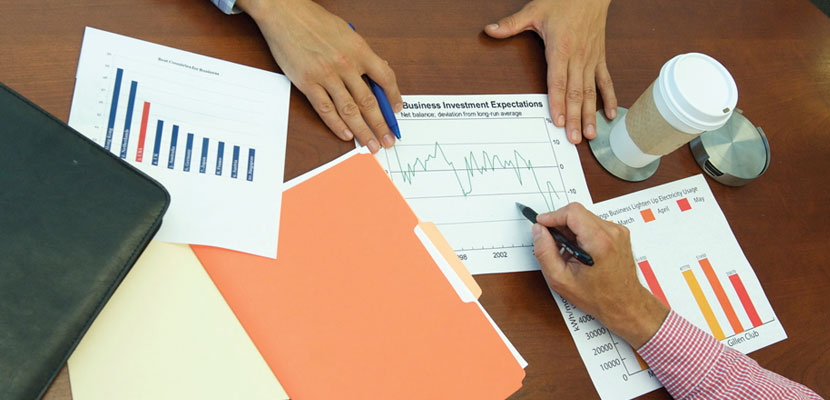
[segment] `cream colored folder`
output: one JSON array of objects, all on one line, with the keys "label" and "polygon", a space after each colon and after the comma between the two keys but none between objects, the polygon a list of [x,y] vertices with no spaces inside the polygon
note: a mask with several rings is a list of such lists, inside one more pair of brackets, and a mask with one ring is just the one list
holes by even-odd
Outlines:
[{"label": "cream colored folder", "polygon": [[136,399],[270,399],[288,399],[287,395],[188,245],[152,242],[147,248],[104,308],[69,359],[69,371],[73,400]]}]

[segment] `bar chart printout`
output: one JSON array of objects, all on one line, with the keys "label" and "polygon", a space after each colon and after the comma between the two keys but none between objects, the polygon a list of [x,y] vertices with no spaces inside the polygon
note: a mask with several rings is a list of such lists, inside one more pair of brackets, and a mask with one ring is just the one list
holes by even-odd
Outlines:
[{"label": "bar chart printout", "polygon": [[162,183],[171,194],[171,204],[156,238],[163,241],[211,245],[273,258],[276,254],[285,152],[290,83],[284,76],[114,34],[87,27],[84,37],[69,121],[69,125],[117,156]]},{"label": "bar chart printout", "polygon": [[[590,209],[602,218],[629,227],[636,268],[641,284],[676,312],[726,345],[744,353],[748,353],[785,339],[787,335],[775,314],[753,270],[743,253],[703,176],[698,175],[596,204]],[[554,293],[556,301],[600,397],[604,399],[626,399],[636,397],[660,387],[660,383],[631,347],[596,320]]]},{"label": "bar chart printout", "polygon": [[569,143],[562,128],[555,127],[550,120],[547,95],[472,95],[468,96],[404,96],[404,109],[397,118],[403,137],[392,149],[378,151],[376,157],[420,220],[434,222],[472,274],[524,271],[540,269],[532,251],[531,223],[518,212],[515,202],[526,204],[538,212],[552,211],[571,202],[592,203],[575,146]]}]

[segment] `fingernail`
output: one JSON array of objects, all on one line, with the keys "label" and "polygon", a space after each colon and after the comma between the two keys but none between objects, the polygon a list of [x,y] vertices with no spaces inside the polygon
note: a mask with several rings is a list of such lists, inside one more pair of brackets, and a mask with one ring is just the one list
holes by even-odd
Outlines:
[{"label": "fingernail", "polygon": [[380,147],[377,141],[378,140],[372,139],[368,142],[368,145],[367,145],[371,153],[373,153],[373,154],[379,151]]},{"label": "fingernail", "polygon": [[401,103],[397,103],[395,106],[395,113],[398,113],[402,111],[403,109],[403,104]]},{"label": "fingernail", "polygon": [[343,132],[346,141],[347,140],[352,140],[354,136],[352,132],[348,129],[347,129]]},{"label": "fingernail", "polygon": [[572,142],[576,142],[579,138],[580,135],[579,130],[575,129],[574,129],[571,131],[570,138]]},{"label": "fingernail", "polygon": [[595,136],[595,129],[594,125],[589,124],[586,128],[585,131],[586,137],[587,137],[591,138]]},{"label": "fingernail", "polygon": [[561,127],[562,126],[565,124],[565,117],[564,115],[560,115],[557,117],[556,124]]},{"label": "fingernail", "polygon": [[496,23],[492,23],[494,24],[490,24],[485,28],[492,30],[497,30],[499,27],[500,26]]},{"label": "fingernail", "polygon": [[609,111],[608,115],[610,119],[612,119],[616,118],[617,113],[616,109],[613,109]]},{"label": "fingernail", "polygon": [[382,139],[384,147],[389,148],[390,148],[394,145],[395,141],[392,135],[386,134]]},{"label": "fingernail", "polygon": [[534,240],[538,240],[541,235],[542,231],[542,226],[537,223],[532,225],[532,232]]}]

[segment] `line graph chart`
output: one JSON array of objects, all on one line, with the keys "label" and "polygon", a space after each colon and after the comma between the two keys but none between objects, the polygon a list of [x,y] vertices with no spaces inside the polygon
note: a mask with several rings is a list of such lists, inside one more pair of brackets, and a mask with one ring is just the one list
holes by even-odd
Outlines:
[{"label": "line graph chart", "polygon": [[[544,181],[544,189],[531,161],[526,159],[519,151],[514,150],[512,159],[503,160],[497,155],[491,155],[485,150],[481,150],[481,156],[477,158],[475,153],[471,151],[463,158],[464,164],[463,168],[456,167],[455,162],[451,161],[439,142],[435,142],[433,152],[422,159],[417,157],[412,163],[408,163],[404,166],[397,148],[393,148],[398,169],[403,181],[409,184],[414,184],[413,180],[416,172],[453,172],[458,182],[459,188],[462,196],[467,197],[473,193],[473,181],[476,174],[483,175],[489,172],[493,173],[499,170],[512,170],[518,183],[523,186],[526,180],[533,179],[533,185],[545,201],[546,209],[551,210],[555,209],[554,204],[562,198],[556,191],[553,184],[549,181]],[[443,162],[450,169],[429,169],[428,164],[433,160]],[[545,168],[558,168],[558,166],[548,166]]]},{"label": "line graph chart", "polygon": [[563,130],[550,124],[545,109],[522,113],[522,117],[398,118],[403,137],[393,148],[379,152],[376,157],[421,220],[435,222],[458,256],[474,274],[538,270],[538,264],[532,253],[531,224],[517,212],[514,202],[521,202],[541,212],[551,211],[574,201],[590,204],[591,200],[575,147],[567,141]]}]

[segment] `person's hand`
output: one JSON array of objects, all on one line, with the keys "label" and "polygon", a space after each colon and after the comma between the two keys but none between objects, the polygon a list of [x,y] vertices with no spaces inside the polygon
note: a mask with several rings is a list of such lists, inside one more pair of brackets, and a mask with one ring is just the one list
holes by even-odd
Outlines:
[{"label": "person's hand", "polygon": [[[534,251],[547,281],[552,289],[583,311],[589,313],[637,349],[647,342],[658,330],[668,314],[668,308],[638,282],[630,242],[628,229],[623,226],[602,220],[578,203],[572,203],[553,212],[538,215],[537,224],[533,224]],[[568,229],[574,234],[578,245],[592,256],[595,265],[585,266],[566,252],[564,259],[550,232],[543,226],[554,226],[566,233]]]},{"label": "person's hand", "polygon": [[485,33],[494,38],[507,38],[527,30],[534,30],[545,41],[545,55],[548,66],[547,79],[551,116],[556,126],[565,127],[570,143],[580,143],[583,133],[586,139],[596,138],[596,86],[603,97],[605,115],[612,119],[616,117],[617,101],[605,57],[605,29],[607,10],[611,0],[533,0],[518,12],[485,27]]},{"label": "person's hand", "polygon": [[361,75],[366,74],[384,89],[395,112],[400,112],[403,104],[394,73],[387,63],[373,52],[365,41],[349,27],[346,22],[310,0],[237,0],[236,4],[255,20],[266,40],[274,58],[284,73],[308,99],[325,124],[342,140],[351,140],[354,136],[363,145],[367,145],[373,153],[378,151],[381,145],[388,148],[394,145],[395,139],[382,115],[375,97]]}]

